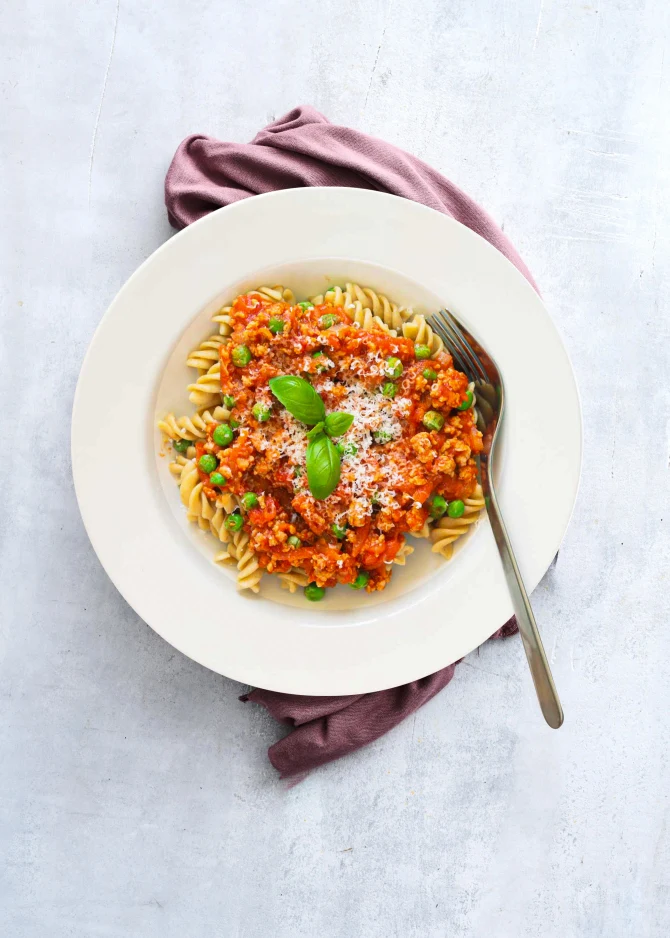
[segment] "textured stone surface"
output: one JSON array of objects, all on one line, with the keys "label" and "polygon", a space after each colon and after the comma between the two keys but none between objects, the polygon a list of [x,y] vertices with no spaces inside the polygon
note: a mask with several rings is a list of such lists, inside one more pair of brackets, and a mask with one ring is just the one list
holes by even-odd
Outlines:
[{"label": "textured stone surface", "polygon": [[[282,3],[31,0],[5,4],[0,13],[1,235],[1,540],[0,933],[14,938],[132,936],[147,938],[378,938],[538,938],[665,938],[670,931],[668,792],[670,637],[668,630],[668,338],[670,176],[668,6],[664,0],[586,3],[569,0],[373,2],[286,0]],[[583,396],[586,437],[583,481],[575,515],[558,562],[534,597],[568,719],[558,734],[540,720],[518,640],[498,643],[468,657],[447,690],[405,725],[356,756],[322,770],[292,789],[278,782],[264,755],[278,730],[261,711],[236,702],[240,687],[184,659],[147,628],[117,594],[96,560],[79,518],[69,472],[69,416],[78,369],[94,328],[114,294],[137,265],[170,234],[162,206],[162,177],[177,142],[193,130],[245,141],[265,122],[300,102],[410,149],[459,182],[503,223],[533,271],[570,350]]]}]

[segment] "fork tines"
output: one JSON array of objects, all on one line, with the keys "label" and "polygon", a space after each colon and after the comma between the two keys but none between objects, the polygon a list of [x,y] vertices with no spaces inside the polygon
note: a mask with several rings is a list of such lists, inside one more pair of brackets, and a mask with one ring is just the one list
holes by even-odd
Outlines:
[{"label": "fork tines", "polygon": [[430,319],[430,325],[443,341],[460,369],[475,381],[487,382],[488,378],[485,370],[477,354],[456,320],[447,310],[443,309],[434,314]]}]

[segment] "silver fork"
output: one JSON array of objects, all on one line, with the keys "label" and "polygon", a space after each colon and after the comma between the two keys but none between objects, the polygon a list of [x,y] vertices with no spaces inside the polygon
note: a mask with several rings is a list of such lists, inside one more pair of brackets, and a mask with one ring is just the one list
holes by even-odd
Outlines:
[{"label": "silver fork", "polygon": [[520,633],[543,716],[551,728],[558,728],[562,725],[564,716],[536,622],[500,510],[494,486],[492,470],[499,430],[503,419],[505,400],[502,376],[493,359],[452,314],[444,309],[429,318],[430,326],[443,341],[458,368],[465,373],[474,384],[475,403],[478,427],[485,436],[485,449],[480,458],[481,485],[486,499],[487,510],[500,556]]}]

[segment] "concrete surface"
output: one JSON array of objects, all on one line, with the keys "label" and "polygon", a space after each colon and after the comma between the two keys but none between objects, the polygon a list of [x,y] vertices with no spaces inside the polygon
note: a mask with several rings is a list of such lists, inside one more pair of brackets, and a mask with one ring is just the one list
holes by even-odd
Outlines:
[{"label": "concrete surface", "polygon": [[[668,791],[670,684],[668,609],[668,339],[670,172],[668,6],[665,0],[538,0],[271,2],[9,0],[0,11],[2,330],[0,459],[2,615],[0,810],[0,934],[9,938],[213,938],[414,938],[632,938],[664,938],[670,933]],[[179,140],[194,130],[247,141],[262,124],[301,102],[410,149],[461,184],[503,223],[533,271],[572,354],[583,397],[586,443],[582,493],[558,563],[534,597],[567,715],[564,729],[554,734],[540,721],[518,640],[493,644],[468,657],[451,686],[413,719],[362,753],[320,771],[293,789],[277,781],[264,752],[279,732],[263,712],[237,702],[240,687],[182,658],[145,626],[119,596],[96,560],[80,521],[69,473],[69,415],[80,362],[98,320],[127,275],[171,233],[162,208],[163,173]]]}]

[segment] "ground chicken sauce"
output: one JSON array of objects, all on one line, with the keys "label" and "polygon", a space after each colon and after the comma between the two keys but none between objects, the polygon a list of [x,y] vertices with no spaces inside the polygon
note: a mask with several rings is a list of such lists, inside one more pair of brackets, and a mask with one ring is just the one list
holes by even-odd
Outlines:
[{"label": "ground chicken sauce", "polygon": [[[245,529],[261,566],[277,574],[297,567],[304,570],[312,583],[325,587],[364,581],[367,591],[383,590],[391,575],[392,561],[404,543],[405,532],[420,532],[429,516],[431,496],[440,495],[449,502],[471,496],[477,483],[474,455],[482,450],[482,438],[475,425],[473,408],[459,411],[468,393],[468,377],[453,368],[451,356],[444,351],[429,360],[417,360],[413,341],[352,325],[345,310],[330,306],[290,305],[254,292],[237,297],[231,309],[232,335],[220,352],[222,394],[235,398],[230,417],[234,433],[232,444],[222,448],[213,441],[216,424],[209,425],[206,439],[196,442],[197,459],[208,453],[217,457],[220,486],[212,483],[211,474],[199,469],[206,496],[212,500],[223,492],[256,494],[255,506],[243,511]],[[337,411],[352,414],[355,422],[343,436],[334,439],[341,456],[341,481],[329,497],[320,501],[310,494],[305,469],[308,427],[294,418],[270,393],[269,379],[284,375],[298,375],[309,380],[325,404],[326,414]],[[445,419],[440,431],[427,429],[422,420],[430,410]],[[389,357],[403,364],[400,375],[397,363],[389,376]]]}]

